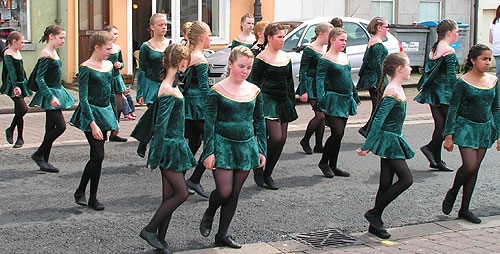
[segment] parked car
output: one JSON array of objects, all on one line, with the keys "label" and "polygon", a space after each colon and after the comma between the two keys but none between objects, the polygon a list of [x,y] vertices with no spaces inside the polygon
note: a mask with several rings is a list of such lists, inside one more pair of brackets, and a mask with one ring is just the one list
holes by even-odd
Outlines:
[{"label": "parked car", "polygon": [[[333,18],[324,17],[320,18],[286,21],[277,22],[285,26],[287,32],[282,50],[288,53],[292,61],[295,90],[298,85],[298,76],[302,52],[305,47],[310,44],[312,39],[315,35],[314,31],[316,26],[320,23],[324,22],[328,22]],[[352,68],[351,73],[355,85],[359,79],[358,75],[370,35],[366,29],[369,21],[363,19],[348,17],[342,17],[344,28],[348,34],[347,47],[346,51]],[[207,59],[210,65],[210,73],[209,78],[210,86],[224,79],[227,71],[227,63],[230,50],[229,45],[209,56]],[[401,46],[396,38],[388,32],[386,37],[383,38],[383,43],[390,53],[403,51]]]}]

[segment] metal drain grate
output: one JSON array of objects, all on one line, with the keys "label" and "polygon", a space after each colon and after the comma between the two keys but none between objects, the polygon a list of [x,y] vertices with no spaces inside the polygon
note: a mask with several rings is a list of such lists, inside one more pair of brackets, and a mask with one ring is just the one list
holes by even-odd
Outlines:
[{"label": "metal drain grate", "polygon": [[352,245],[353,245],[359,242],[356,239],[349,235],[347,235],[336,229],[329,229],[329,230],[307,233],[303,233],[291,234],[290,236],[294,239],[316,248],[334,247],[338,247]]}]

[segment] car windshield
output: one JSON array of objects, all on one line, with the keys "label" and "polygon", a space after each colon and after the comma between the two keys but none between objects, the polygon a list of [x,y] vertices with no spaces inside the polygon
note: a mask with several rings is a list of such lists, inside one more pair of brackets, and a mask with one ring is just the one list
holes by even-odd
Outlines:
[{"label": "car windshield", "polygon": [[290,22],[285,21],[281,22],[276,22],[284,26],[285,28],[285,30],[286,34],[290,33],[292,31],[303,23],[304,22]]}]

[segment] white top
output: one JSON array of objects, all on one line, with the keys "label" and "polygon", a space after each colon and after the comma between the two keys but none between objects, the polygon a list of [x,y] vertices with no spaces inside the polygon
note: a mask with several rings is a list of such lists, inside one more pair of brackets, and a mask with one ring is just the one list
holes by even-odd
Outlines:
[{"label": "white top", "polygon": [[493,42],[492,52],[493,56],[500,56],[500,20],[497,20],[496,24],[490,23],[490,30],[492,34]]}]

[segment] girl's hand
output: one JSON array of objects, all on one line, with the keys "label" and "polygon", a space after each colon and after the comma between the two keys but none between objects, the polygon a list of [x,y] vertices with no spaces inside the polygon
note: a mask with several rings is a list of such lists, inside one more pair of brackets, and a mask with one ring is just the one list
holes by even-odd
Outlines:
[{"label": "girl's hand", "polygon": [[304,95],[300,95],[300,101],[304,103],[308,101],[308,94],[306,93],[302,94]]},{"label": "girl's hand", "polygon": [[121,67],[121,63],[117,62],[116,63],[115,61],[114,66],[116,69],[120,69]]},{"label": "girl's hand", "polygon": [[360,106],[361,104],[361,102],[358,102],[357,105]]},{"label": "girl's hand", "polygon": [[206,169],[212,170],[214,167],[215,160],[215,156],[216,155],[212,154],[210,155],[204,160],[203,165],[204,165]]},{"label": "girl's hand", "polygon": [[360,156],[365,156],[369,151],[368,150],[364,151],[360,149],[362,148],[358,148],[356,151],[359,157]]},{"label": "girl's hand", "polygon": [[59,107],[60,105],[60,103],[57,97],[53,97],[53,98],[50,105],[52,106],[50,107]]},{"label": "girl's hand", "polygon": [[262,154],[259,153],[260,166],[259,164],[258,168],[261,168],[265,166],[266,162],[266,157]]},{"label": "girl's hand", "polygon": [[128,87],[125,91],[124,90],[122,94],[126,94],[130,93],[131,89],[129,88]]},{"label": "girl's hand", "polygon": [[[445,138],[445,140],[443,144],[443,148],[449,152],[452,152],[453,151],[453,147],[454,143],[453,142],[452,135],[447,135]],[[498,145],[498,141],[497,144],[497,150],[499,149]]]},{"label": "girl's hand", "polygon": [[21,89],[18,87],[16,87],[13,89],[14,95],[18,96],[21,95]]},{"label": "girl's hand", "polygon": [[99,140],[104,140],[103,135],[101,130],[95,123],[95,121],[94,121],[90,123],[90,126],[92,131],[92,135],[94,139]]},{"label": "girl's hand", "polygon": [[141,105],[145,104],[144,103],[144,99],[145,98],[141,97],[136,101]]},{"label": "girl's hand", "polygon": [[122,100],[127,100],[127,99],[123,93],[121,93],[121,96]]}]

